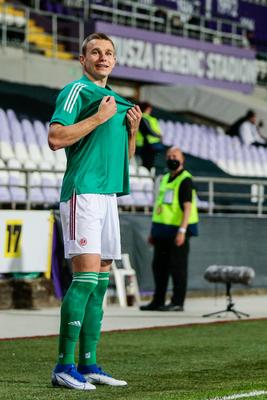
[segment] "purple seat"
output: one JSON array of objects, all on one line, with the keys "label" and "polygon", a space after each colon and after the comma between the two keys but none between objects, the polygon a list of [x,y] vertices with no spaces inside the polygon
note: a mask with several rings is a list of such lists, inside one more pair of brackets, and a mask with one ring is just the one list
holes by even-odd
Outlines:
[{"label": "purple seat", "polygon": [[40,203],[44,203],[45,200],[44,197],[42,190],[39,188],[30,188],[29,197],[30,201],[33,202]]},{"label": "purple seat", "polygon": [[10,202],[11,200],[10,192],[9,191],[7,187],[1,187],[0,185],[0,202]]},{"label": "purple seat", "polygon": [[34,128],[37,141],[40,147],[42,147],[45,145],[47,145],[47,141],[48,137],[46,128],[42,122],[38,120],[35,120],[33,123],[33,128]]},{"label": "purple seat", "polygon": [[59,194],[57,190],[58,189],[52,188],[43,188],[44,201],[50,203],[54,203],[59,202]]},{"label": "purple seat", "polygon": [[10,189],[11,201],[18,202],[26,202],[26,190],[24,188],[13,186],[11,186]]},{"label": "purple seat", "polygon": [[17,119],[13,118],[10,122],[11,132],[12,140],[14,144],[17,143],[24,143],[23,134],[20,122]]},{"label": "purple seat", "polygon": [[10,129],[8,121],[8,119],[4,110],[0,108],[0,140],[9,141],[10,141]]},{"label": "purple seat", "polygon": [[24,140],[29,146],[29,144],[33,144],[38,145],[35,135],[35,133],[32,124],[29,120],[25,119],[23,119],[21,123],[24,136]]}]

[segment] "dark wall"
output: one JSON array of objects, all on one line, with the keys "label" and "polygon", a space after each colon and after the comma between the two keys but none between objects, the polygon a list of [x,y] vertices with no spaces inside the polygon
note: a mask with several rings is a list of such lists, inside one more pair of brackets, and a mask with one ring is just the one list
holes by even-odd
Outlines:
[{"label": "dark wall", "polygon": [[5,109],[12,108],[18,115],[20,117],[26,116],[41,120],[44,122],[49,121],[54,110],[56,100],[59,90],[49,88],[42,86],[21,84],[17,83],[0,81],[0,107]]},{"label": "dark wall", "polygon": [[[256,276],[252,284],[253,287],[259,287],[263,288],[267,287],[267,249],[266,242],[267,218],[248,217],[238,216],[205,216],[200,216],[200,236],[191,239],[191,246],[189,266],[189,290],[193,290],[212,289],[211,284],[205,281],[203,277],[204,270],[210,265],[214,264],[221,265],[248,266],[254,268]],[[151,220],[151,216],[128,214],[121,214],[120,219],[121,223],[122,251],[130,254],[132,266],[136,269],[141,290],[149,292],[153,290],[153,282],[151,270],[151,265],[153,250],[147,243],[147,237],[149,233]]]}]

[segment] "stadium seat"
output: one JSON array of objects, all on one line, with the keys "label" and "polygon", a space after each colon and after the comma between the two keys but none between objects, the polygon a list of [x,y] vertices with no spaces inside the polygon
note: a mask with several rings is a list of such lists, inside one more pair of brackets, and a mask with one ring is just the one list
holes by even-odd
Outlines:
[{"label": "stadium seat", "polygon": [[59,202],[59,194],[57,189],[55,188],[50,188],[44,187],[43,189],[44,201],[48,203],[55,203]]},{"label": "stadium seat", "polygon": [[41,204],[45,203],[45,198],[43,193],[41,189],[37,187],[32,187],[34,188],[30,188],[29,193],[29,200],[34,203],[41,203]]},{"label": "stadium seat", "polygon": [[22,163],[27,162],[29,159],[29,154],[23,138],[23,134],[22,130],[21,125],[17,119],[18,118],[11,118],[10,123],[11,128],[12,132],[12,139],[14,151],[16,158]]},{"label": "stadium seat", "polygon": [[25,203],[27,198],[26,193],[26,192],[25,188],[15,186],[11,186],[9,189],[10,191],[11,201],[17,203]]},{"label": "stadium seat", "polygon": [[4,187],[0,186],[0,203],[4,203],[9,202],[7,203],[11,202],[11,196],[8,188],[6,187]]},{"label": "stadium seat", "polygon": [[26,182],[26,178],[25,173],[20,171],[21,167],[21,166],[20,162],[16,159],[9,159],[7,162],[7,167],[11,169],[17,169],[14,171],[10,171],[9,174],[9,185],[12,186],[17,186],[24,185],[25,187]]},{"label": "stadium seat", "polygon": [[64,149],[60,149],[54,152],[56,161],[55,162],[55,169],[59,170],[64,171],[66,166],[66,157]]},{"label": "stadium seat", "polygon": [[8,186],[9,180],[9,173],[5,170],[6,168],[6,166],[3,160],[1,158],[0,161],[0,203],[5,202],[11,202],[11,198]]},{"label": "stadium seat", "polygon": [[21,124],[24,136],[24,140],[27,146],[29,154],[30,159],[38,164],[42,162],[43,158],[39,147],[36,138],[32,123],[27,119],[24,118],[21,122]]},{"label": "stadium seat", "polygon": [[1,125],[1,124],[4,120],[3,118],[2,121],[0,119],[0,159],[7,161],[7,160],[15,157],[14,151],[13,151],[9,128],[7,129],[6,130],[5,124]]},{"label": "stadium seat", "polygon": [[150,172],[149,171],[146,167],[142,166],[139,166],[137,172],[139,176],[150,176]]},{"label": "stadium seat", "polygon": [[172,145],[174,141],[175,129],[174,123],[171,121],[167,121],[165,124],[163,121],[159,121],[163,138],[162,140],[164,145],[169,146],[171,146]]},{"label": "stadium seat", "polygon": [[134,198],[133,200],[132,194],[128,194],[130,195],[121,196],[117,198],[118,204],[119,206],[123,206],[128,207],[133,205],[134,203]]},{"label": "stadium seat", "polygon": [[33,127],[35,132],[36,138],[44,160],[48,162],[49,162],[52,167],[55,167],[57,161],[54,152],[52,152],[48,145],[48,136],[47,131],[45,126],[41,121],[37,120],[36,119],[33,123]]}]

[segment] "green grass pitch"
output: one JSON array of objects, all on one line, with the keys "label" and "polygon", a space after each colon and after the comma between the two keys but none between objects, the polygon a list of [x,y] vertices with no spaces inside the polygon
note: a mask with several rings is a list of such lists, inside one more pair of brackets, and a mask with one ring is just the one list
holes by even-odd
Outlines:
[{"label": "green grass pitch", "polygon": [[[106,386],[98,386],[96,391],[84,392],[62,389],[53,389],[50,383],[50,374],[55,362],[57,346],[57,337],[50,337],[0,341],[0,400],[70,400],[74,399],[115,400],[201,400],[254,391],[267,390],[267,321],[262,320],[189,326],[185,327],[152,329],[103,333],[98,354],[99,364],[108,372],[119,378],[127,380],[129,385],[127,388],[114,388]],[[256,398],[260,400],[267,399],[267,394]]]}]

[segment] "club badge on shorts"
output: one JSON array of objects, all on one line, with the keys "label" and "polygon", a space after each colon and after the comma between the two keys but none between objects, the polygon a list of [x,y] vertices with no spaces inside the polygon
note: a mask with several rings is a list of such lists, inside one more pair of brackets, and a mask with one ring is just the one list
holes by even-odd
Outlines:
[{"label": "club badge on shorts", "polygon": [[82,247],[86,246],[87,242],[87,239],[85,238],[81,238],[79,241],[80,246]]}]

